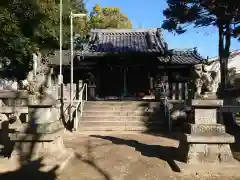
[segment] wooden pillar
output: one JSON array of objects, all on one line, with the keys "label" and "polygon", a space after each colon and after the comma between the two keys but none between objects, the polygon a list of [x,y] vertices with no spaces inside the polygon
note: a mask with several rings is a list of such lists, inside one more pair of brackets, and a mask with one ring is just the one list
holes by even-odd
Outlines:
[{"label": "wooden pillar", "polygon": [[184,87],[185,99],[188,99],[188,83],[184,83]]},{"label": "wooden pillar", "polygon": [[96,95],[99,95],[100,93],[101,86],[100,88],[101,85],[100,80],[101,77],[100,76],[101,73],[99,72],[99,68],[96,73]]},{"label": "wooden pillar", "polygon": [[172,100],[176,100],[176,83],[172,83]]},{"label": "wooden pillar", "polygon": [[127,93],[127,74],[126,67],[123,67],[123,85],[124,85],[123,89],[124,89],[123,95],[124,97]]},{"label": "wooden pillar", "polygon": [[178,83],[178,100],[182,100],[182,96],[184,88],[183,90],[183,88],[182,83]]},{"label": "wooden pillar", "polygon": [[149,85],[150,89],[153,89],[154,87],[154,79],[150,74],[149,77]]}]

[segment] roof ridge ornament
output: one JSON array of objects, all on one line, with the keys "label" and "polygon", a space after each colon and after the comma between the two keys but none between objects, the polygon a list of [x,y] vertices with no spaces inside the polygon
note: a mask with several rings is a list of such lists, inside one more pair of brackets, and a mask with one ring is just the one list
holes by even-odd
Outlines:
[{"label": "roof ridge ornament", "polygon": [[148,31],[146,35],[147,41],[148,46],[151,48],[155,48],[156,46],[156,44],[154,40],[153,33],[150,31]]},{"label": "roof ridge ornament", "polygon": [[156,36],[159,38],[163,38],[162,28],[161,30],[161,28],[157,28],[156,32]]},{"label": "roof ridge ornament", "polygon": [[194,47],[193,50],[194,53],[197,54],[198,54],[197,47]]}]

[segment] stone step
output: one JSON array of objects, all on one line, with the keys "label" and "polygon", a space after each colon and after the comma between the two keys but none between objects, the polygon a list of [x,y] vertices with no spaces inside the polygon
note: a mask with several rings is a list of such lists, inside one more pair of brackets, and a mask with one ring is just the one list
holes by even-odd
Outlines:
[{"label": "stone step", "polygon": [[160,126],[162,127],[151,127],[151,128],[144,126],[81,126],[81,123],[78,129],[79,132],[94,131],[124,131],[124,132],[129,131],[134,131],[147,132],[145,131],[152,132],[159,132],[167,129],[165,128],[167,127]]},{"label": "stone step", "polygon": [[160,107],[160,102],[154,102],[132,101],[90,101],[85,103],[84,108],[83,115],[79,122],[79,131],[150,131],[162,129],[166,129],[166,122],[164,119],[164,109]]},{"label": "stone step", "polygon": [[164,112],[162,111],[156,112],[152,112],[136,111],[83,111],[83,116],[85,117],[89,116],[94,117],[92,116],[99,117],[104,117],[121,116],[162,116],[160,117],[164,116]]},{"label": "stone step", "polygon": [[123,107],[109,106],[96,106],[92,107],[86,106],[84,104],[84,111],[148,111],[152,112],[160,109],[163,109],[163,107],[136,107],[131,107],[127,106]]},{"label": "stone step", "polygon": [[101,102],[96,101],[94,102],[86,102],[84,106],[87,107],[92,107],[90,108],[95,107],[156,107],[160,106],[161,103],[159,102],[130,102],[132,101],[126,102],[112,102],[107,101]]},{"label": "stone step", "polygon": [[116,126],[114,127],[123,126],[147,126],[149,125],[154,126],[152,125],[157,126],[161,126],[165,123],[162,121],[80,121],[80,126],[85,126],[83,127],[92,126],[98,126],[107,127]]},{"label": "stone step", "polygon": [[135,121],[157,121],[161,122],[166,120],[165,119],[164,117],[156,116],[150,116],[152,117],[146,116],[107,116],[109,117],[105,116],[82,116],[80,120],[81,121],[114,121],[112,122],[121,121],[128,121],[126,122]]},{"label": "stone step", "polygon": [[109,101],[87,101],[88,104],[145,104],[143,103],[148,104],[158,104],[161,102],[151,101],[131,101],[133,100],[125,101],[115,101],[111,100]]},{"label": "stone step", "polygon": [[85,106],[94,107],[128,107],[126,106],[130,107],[129,106],[137,107],[141,107],[143,105],[141,104],[131,104],[117,103],[112,103],[114,104],[108,103],[99,104],[95,103],[97,104],[93,103],[89,103],[87,102],[86,101]]},{"label": "stone step", "polygon": [[103,106],[90,107],[84,106],[83,109],[88,112],[89,111],[146,111],[151,112],[158,111],[164,109],[164,107],[137,107],[118,107],[112,106],[106,107],[108,106],[102,107]]}]

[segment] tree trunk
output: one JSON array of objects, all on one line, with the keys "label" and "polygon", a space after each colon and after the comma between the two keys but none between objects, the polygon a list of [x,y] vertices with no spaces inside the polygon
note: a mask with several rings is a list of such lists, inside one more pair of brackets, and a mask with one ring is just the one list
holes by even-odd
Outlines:
[{"label": "tree trunk", "polygon": [[225,89],[226,87],[229,83],[228,72],[228,61],[230,53],[231,37],[231,27],[230,23],[227,23],[226,26],[225,44],[224,52],[223,57],[224,55],[224,60],[225,64],[224,62],[225,67],[224,65],[225,69]]},{"label": "tree trunk", "polygon": [[[226,30],[224,35],[224,29],[223,24],[220,23],[219,26],[219,53],[220,65],[221,77],[221,81],[220,90],[222,91],[228,87],[228,60],[230,52],[231,36],[231,30],[230,23],[226,23],[226,27],[225,28]],[[224,37],[225,39],[225,47],[224,44]]]},{"label": "tree trunk", "polygon": [[220,23],[218,24],[219,36],[219,45],[218,50],[219,58],[220,66],[221,78],[220,91],[222,91],[224,89],[226,81],[225,77],[226,77],[224,72],[225,66],[223,58],[224,44],[223,46],[224,42],[223,27],[222,23]]}]

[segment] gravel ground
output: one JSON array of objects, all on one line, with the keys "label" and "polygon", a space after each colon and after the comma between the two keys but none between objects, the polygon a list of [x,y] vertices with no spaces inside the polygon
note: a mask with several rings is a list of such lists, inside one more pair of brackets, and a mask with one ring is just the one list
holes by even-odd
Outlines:
[{"label": "gravel ground", "polygon": [[67,135],[65,138],[65,143],[67,147],[73,148],[76,153],[76,158],[71,161],[64,171],[58,178],[58,180],[133,180],[162,180],[160,179],[169,180],[178,180],[182,179],[187,180],[236,180],[240,178],[231,177],[218,174],[202,173],[186,174],[173,172],[169,164],[172,164],[168,161],[175,156],[171,153],[174,153],[179,144],[177,140],[175,140],[161,136],[157,136],[138,134],[124,134],[120,135],[112,134],[97,136],[75,135]]},{"label": "gravel ground", "polygon": [[[220,170],[218,174],[206,173],[198,173],[203,169],[199,166],[192,168],[195,171],[190,174],[175,172],[172,170],[178,170],[174,160],[178,160],[180,156],[177,155],[179,151],[179,141],[173,138],[168,138],[167,136],[139,134],[120,134],[107,133],[100,135],[91,136],[76,134],[65,134],[64,141],[66,147],[73,149],[76,155],[68,164],[60,175],[56,177],[55,171],[45,172],[39,171],[41,161],[33,161],[26,167],[22,166],[19,170],[9,170],[14,166],[12,165],[7,166],[8,159],[0,162],[0,170],[5,173],[0,173],[0,180],[13,180],[17,179],[38,180],[182,180],[240,180],[240,178],[231,177],[229,168],[225,174],[219,174],[224,172]],[[211,169],[212,167],[204,166],[204,169]],[[240,177],[240,173],[236,169],[237,176]],[[11,172],[7,172],[3,169],[7,169]]]}]

